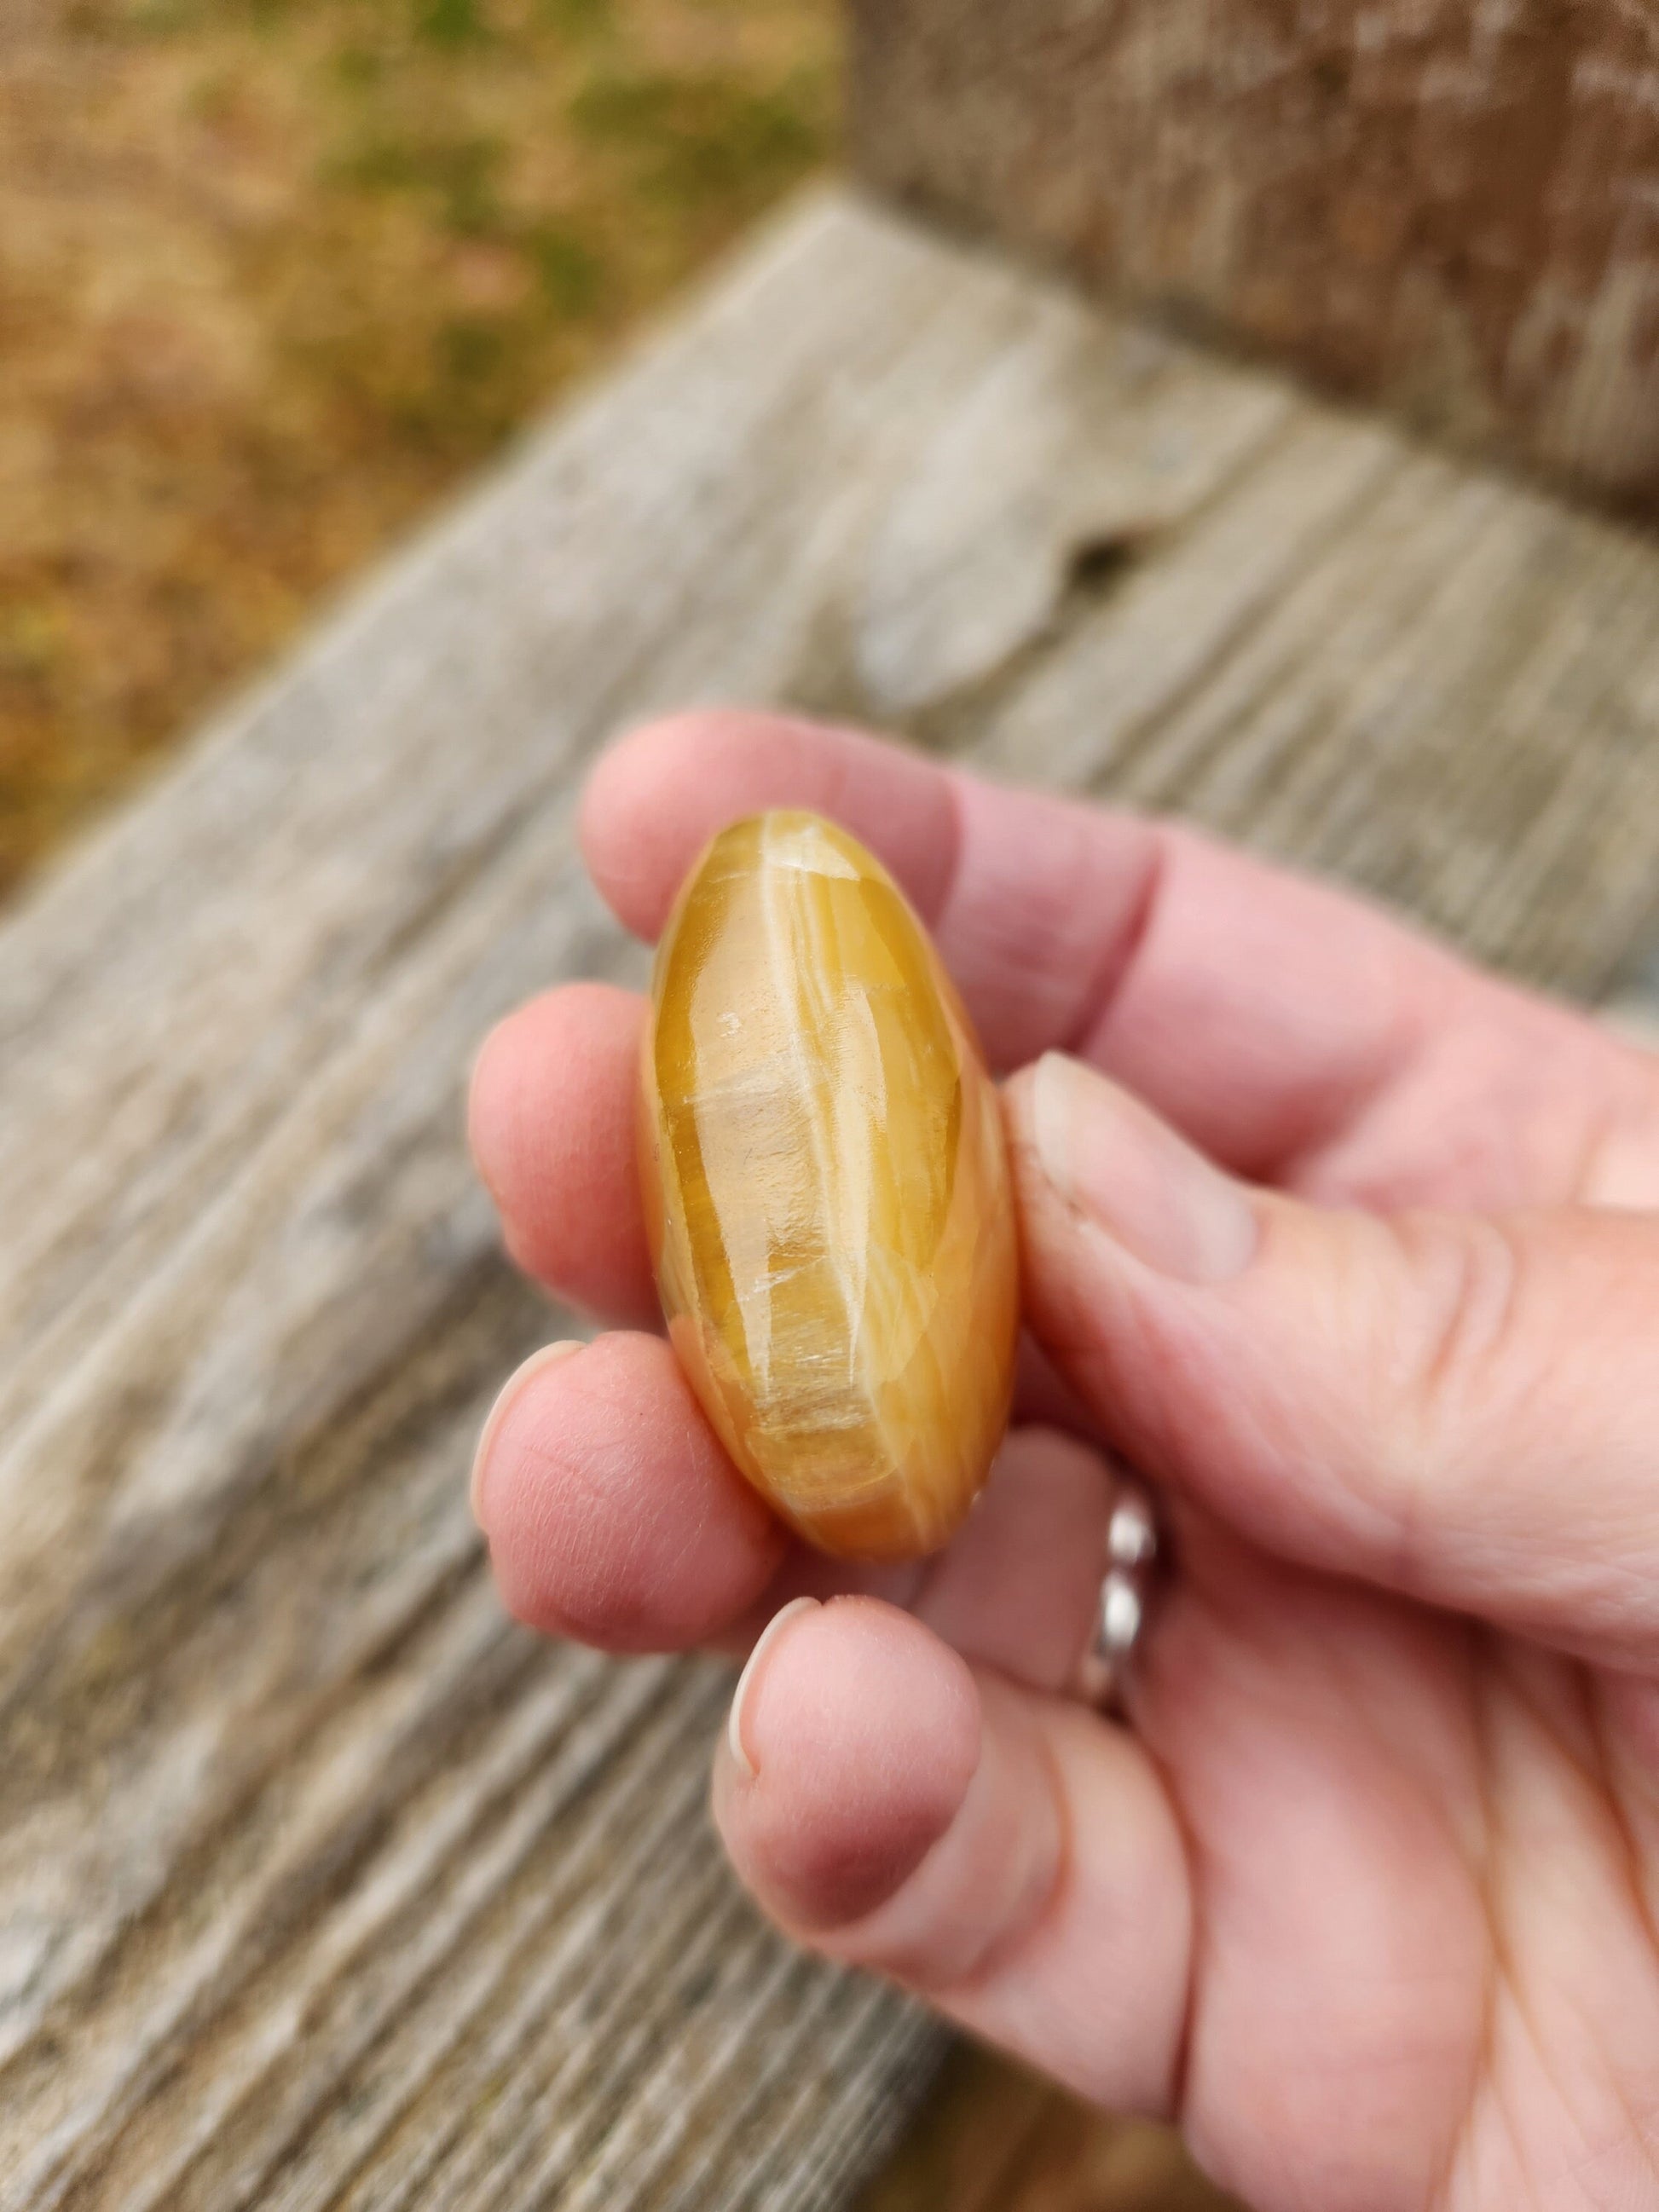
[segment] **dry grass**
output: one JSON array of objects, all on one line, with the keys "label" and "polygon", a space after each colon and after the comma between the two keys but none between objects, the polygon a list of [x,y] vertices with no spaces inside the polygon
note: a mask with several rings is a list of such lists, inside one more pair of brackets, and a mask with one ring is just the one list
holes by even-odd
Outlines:
[{"label": "dry grass", "polygon": [[835,33],[832,0],[9,0],[0,98],[0,889],[292,631],[321,592],[394,537],[697,263],[825,155],[834,131]]}]

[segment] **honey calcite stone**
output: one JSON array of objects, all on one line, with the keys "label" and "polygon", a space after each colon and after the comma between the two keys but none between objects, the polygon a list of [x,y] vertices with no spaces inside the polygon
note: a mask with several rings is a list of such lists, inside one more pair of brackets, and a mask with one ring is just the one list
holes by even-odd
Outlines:
[{"label": "honey calcite stone", "polygon": [[654,1264],[672,1344],[707,1413],[738,1468],[799,1532],[824,1551],[862,1558],[915,1557],[946,1541],[981,1486],[1008,1417],[1018,1328],[1018,1261],[1010,1177],[997,1099],[968,1019],[923,928],[882,866],[840,827],[805,811],[775,811],[739,822],[714,837],[683,889],[658,951],[642,1067],[641,1162]]}]

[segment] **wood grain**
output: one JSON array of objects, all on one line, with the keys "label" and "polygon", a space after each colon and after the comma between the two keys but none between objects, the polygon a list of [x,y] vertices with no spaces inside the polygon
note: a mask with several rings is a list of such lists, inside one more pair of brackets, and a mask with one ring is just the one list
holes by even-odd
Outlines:
[{"label": "wood grain", "polygon": [[878,184],[1056,258],[1118,293],[1296,366],[1328,387],[1381,399],[1466,445],[1502,450],[1653,511],[1659,500],[1659,16],[1629,0],[1520,0],[1499,8],[1438,0],[854,0],[854,126],[859,162]]},{"label": "wood grain", "polygon": [[810,2206],[843,2201],[938,2062],[937,2033],[891,1995],[797,1959],[756,1923],[720,1868],[702,1810],[705,1759],[727,1683],[706,1663],[611,1663],[531,1640],[500,1616],[464,1503],[469,1447],[495,1382],[526,1348],[570,1325],[513,1279],[459,1138],[466,1066],[492,1018],[558,976],[640,972],[583,883],[570,830],[575,779],[617,724],[685,698],[767,698],[865,714],[1010,773],[1169,805],[1358,879],[1518,971],[1596,998],[1659,943],[1659,552],[1639,538],[1455,466],[832,192],[807,201],[635,360],[532,442],[64,866],[0,933],[0,2209]]}]

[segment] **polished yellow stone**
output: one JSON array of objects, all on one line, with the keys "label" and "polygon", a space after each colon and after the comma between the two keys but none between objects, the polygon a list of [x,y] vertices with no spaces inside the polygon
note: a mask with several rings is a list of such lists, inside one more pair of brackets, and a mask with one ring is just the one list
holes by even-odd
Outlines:
[{"label": "polished yellow stone", "polygon": [[1008,1416],[1018,1324],[1018,1264],[1010,1179],[998,1102],[967,1018],[923,928],[883,866],[842,829],[809,812],[776,811],[741,821],[714,837],[683,889],[658,952],[642,1068],[641,1164],[655,1267],[672,1340],[698,1396],[737,1465],[795,1528],[821,1548],[843,1555],[896,1558],[930,1552],[951,1536],[981,1484]]}]

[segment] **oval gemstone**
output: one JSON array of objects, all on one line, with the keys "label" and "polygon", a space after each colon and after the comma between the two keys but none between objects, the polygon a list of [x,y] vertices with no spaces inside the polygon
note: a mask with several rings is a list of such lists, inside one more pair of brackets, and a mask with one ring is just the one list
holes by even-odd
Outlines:
[{"label": "oval gemstone", "polygon": [[1009,1413],[1018,1324],[1018,1262],[1010,1179],[997,1098],[967,1017],[925,931],[882,865],[841,828],[809,812],[775,811],[739,822],[715,836],[683,888],[657,954],[642,1070],[641,1164],[654,1266],[672,1344],[705,1409],[738,1467],[797,1530],[824,1551],[866,1558],[915,1556],[939,1547],[957,1528],[984,1480]]}]

